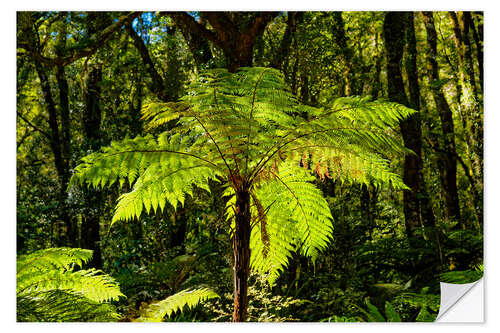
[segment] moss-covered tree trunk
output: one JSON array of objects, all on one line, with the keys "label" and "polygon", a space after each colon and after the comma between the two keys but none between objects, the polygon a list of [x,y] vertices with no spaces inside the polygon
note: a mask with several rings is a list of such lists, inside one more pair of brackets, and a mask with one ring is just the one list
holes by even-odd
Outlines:
[{"label": "moss-covered tree trunk", "polygon": [[[415,231],[421,226],[420,217],[420,204],[418,199],[419,185],[419,177],[418,173],[421,166],[419,162],[421,150],[420,133],[419,121],[416,119],[416,114],[400,122],[401,130],[405,146],[416,153],[405,156],[404,165],[404,173],[403,178],[404,182],[410,189],[403,192],[405,223],[407,235],[410,240],[415,236]],[[402,74],[401,64],[403,56],[403,51],[405,47],[405,34],[407,21],[406,17],[408,13],[400,12],[387,12],[384,22],[384,37],[386,46],[387,62],[388,96],[391,101],[397,102],[405,105],[409,104],[408,99],[405,93],[405,87]]]},{"label": "moss-covered tree trunk", "polygon": [[473,168],[471,168],[482,190],[483,154],[483,122],[481,109],[479,103],[475,80],[474,67],[472,63],[471,48],[469,36],[470,25],[469,14],[462,12],[450,12],[450,16],[454,33],[458,64],[459,86],[458,88],[467,128],[466,129],[469,133],[469,145],[471,152],[470,158],[473,164]]},{"label": "moss-covered tree trunk", "polygon": [[[85,109],[83,117],[84,137],[84,151],[97,151],[101,148],[102,142],[102,136],[101,123],[102,117],[101,98],[102,64],[97,63],[91,66],[86,83],[86,89],[84,98],[85,102]],[[102,214],[103,201],[103,194],[100,190],[90,189],[85,189],[85,207],[84,214],[82,218],[81,237],[82,247],[93,250],[93,255],[90,263],[92,267],[101,268],[103,264],[100,243],[101,239],[100,232],[100,218]],[[110,23],[110,19],[107,13],[101,12],[89,12],[87,17],[88,31],[89,35],[93,35],[104,28]]]},{"label": "moss-covered tree trunk", "polygon": [[76,246],[76,233],[74,224],[68,211],[66,201],[67,197],[67,193],[66,189],[69,181],[69,161],[64,158],[62,141],[64,137],[60,135],[57,111],[53,96],[51,90],[49,79],[46,71],[43,65],[35,59],[34,61],[36,70],[40,80],[41,88],[48,113],[48,119],[50,130],[50,135],[49,139],[50,145],[54,158],[59,184],[58,202],[59,206],[59,216],[62,221],[65,232],[61,232],[59,227],[57,245]]},{"label": "moss-covered tree trunk", "polygon": [[[93,255],[90,263],[92,267],[102,268],[102,257],[100,247],[100,218],[102,210],[103,195],[101,191],[89,188],[84,190],[84,194],[85,206],[82,218],[81,233],[81,239],[82,247],[93,250]],[[85,96],[86,107],[83,120],[85,140],[84,144],[85,150],[98,151],[101,145],[101,109],[99,105],[100,99],[100,89],[99,85],[102,80],[102,70],[100,66],[95,66],[90,71],[87,83],[87,88]]]},{"label": "moss-covered tree trunk", "polygon": [[428,53],[427,57],[428,67],[432,82],[431,89],[436,108],[441,121],[441,125],[444,151],[440,153],[440,157],[439,170],[445,202],[445,208],[444,210],[446,219],[455,221],[460,219],[459,201],[457,185],[457,155],[455,141],[455,134],[452,111],[445,97],[441,87],[438,83],[440,79],[437,58],[437,35],[434,24],[433,12],[422,12],[422,15],[427,34]]},{"label": "moss-covered tree trunk", "polygon": [[[44,65],[40,58],[43,51],[43,46],[40,42],[40,38],[34,29],[36,18],[35,12],[19,12],[17,18],[19,31],[24,40],[25,45],[31,49],[31,59],[34,65],[35,71],[40,81],[40,86],[46,110],[48,114],[48,123],[50,130],[44,133],[48,140],[53,155],[59,186],[57,195],[58,205],[58,215],[63,225],[56,225],[56,245],[61,246],[76,246],[76,240],[75,223],[68,211],[67,202],[67,187],[70,175],[70,155],[68,89],[67,82],[64,75],[64,68],[61,66],[57,67],[56,75],[59,91],[59,97],[60,105],[56,105],[55,97],[58,96],[53,94],[53,88],[50,81],[50,67]],[[60,48],[64,48],[65,38],[62,36],[66,34],[63,26],[56,40],[56,44],[58,48],[57,55],[61,54]],[[59,116],[62,121],[59,121]]]},{"label": "moss-covered tree trunk", "polygon": [[[61,202],[63,213],[63,218],[68,227],[67,228],[67,233],[68,243],[72,246],[76,246],[78,235],[78,228],[75,219],[71,216],[67,202],[68,195],[67,188],[70,175],[71,157],[72,153],[71,146],[71,125],[70,118],[69,95],[69,88],[64,66],[58,65],[56,67],[56,77],[59,94],[59,103],[58,107],[61,121],[61,146],[63,162],[65,166],[65,174],[62,180],[60,192]],[[66,25],[61,25],[56,41],[57,46],[56,53],[59,56],[64,56],[63,50],[66,49],[66,43],[67,29]]]},{"label": "moss-covered tree trunk", "polygon": [[[407,55],[405,65],[409,89],[409,106],[416,110],[420,110],[420,89],[418,77],[417,60],[417,51],[416,42],[415,23],[413,11],[406,14],[406,33]],[[421,120],[420,114],[418,114],[409,120],[414,123],[415,132],[413,134],[415,138],[415,145],[414,150],[418,155],[418,198],[420,205],[420,213],[422,222],[422,226],[436,228],[436,223],[431,201],[424,178],[423,171],[422,131]],[[458,206],[458,197],[457,204]]]},{"label": "moss-covered tree trunk", "polygon": [[[475,83],[475,77],[470,38],[471,21],[469,12],[449,12],[454,33],[458,64],[458,77],[457,96],[461,105],[462,115],[464,119],[464,128],[467,132],[466,139],[469,149],[469,158],[472,164],[470,170],[473,174],[472,180],[475,180],[475,186],[478,192],[482,192],[483,188],[483,120],[482,99],[478,94],[478,90]],[[478,211],[482,211],[482,199],[479,207],[474,208]],[[482,224],[482,217],[481,215],[479,223]]]},{"label": "moss-covered tree trunk", "polygon": [[235,220],[235,225],[233,237],[234,269],[234,303],[233,322],[239,322],[246,321],[247,317],[248,297],[248,279],[250,268],[250,230],[251,232],[250,194],[247,189],[242,189],[236,193]]}]

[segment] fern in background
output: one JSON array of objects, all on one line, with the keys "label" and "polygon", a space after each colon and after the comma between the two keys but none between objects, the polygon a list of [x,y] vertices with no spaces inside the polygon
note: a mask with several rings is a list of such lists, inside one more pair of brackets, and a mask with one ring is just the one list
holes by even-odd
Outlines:
[{"label": "fern in background", "polygon": [[[163,210],[168,202],[174,209],[183,204],[186,195],[192,195],[193,185],[209,191],[208,180],[216,181],[228,189],[227,218],[233,226],[231,231],[235,253],[235,276],[246,281],[249,267],[266,276],[272,285],[294,250],[313,258],[328,245],[332,232],[332,218],[327,204],[320,191],[312,182],[316,177],[338,179],[343,182],[379,185],[390,184],[396,189],[407,189],[399,176],[390,170],[388,158],[395,154],[408,153],[391,127],[415,111],[398,104],[355,97],[337,99],[330,108],[315,108],[299,104],[284,82],[283,75],[277,70],[266,68],[242,68],[235,74],[223,69],[209,70],[192,83],[186,96],[178,102],[147,104],[143,110],[143,119],[147,121],[146,129],[157,131],[174,121],[176,126],[154,137],[150,134],[117,142],[99,152],[86,156],[76,169],[71,181],[72,185],[87,183],[94,188],[129,183],[133,190],[120,196],[112,222],[130,220],[143,214]],[[246,295],[236,303],[246,307]],[[241,293],[247,295],[245,281]],[[242,319],[245,315],[243,310],[237,318]]]},{"label": "fern in background", "polygon": [[415,319],[416,321],[427,322],[431,322],[435,320],[439,311],[440,301],[440,295],[432,294],[429,293],[429,287],[423,287],[419,293],[404,293],[397,298],[402,302],[409,305],[414,308],[418,309],[418,313]]},{"label": "fern in background", "polygon": [[386,301],[385,304],[385,318],[375,305],[371,304],[367,298],[365,301],[367,307],[367,311],[360,309],[366,316],[367,322],[402,322],[401,318],[394,308],[390,302]]},{"label": "fern in background", "polygon": [[88,262],[92,256],[92,251],[78,248],[49,248],[18,257],[16,279],[17,321],[115,321],[120,318],[115,309],[109,302],[118,299],[123,295],[114,279],[98,270],[93,269],[81,270],[74,270]]}]

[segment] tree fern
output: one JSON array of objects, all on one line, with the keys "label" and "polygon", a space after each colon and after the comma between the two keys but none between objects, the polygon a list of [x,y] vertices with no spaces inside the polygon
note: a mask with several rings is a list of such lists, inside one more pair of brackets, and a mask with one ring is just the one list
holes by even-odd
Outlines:
[{"label": "tree fern", "polygon": [[117,300],[123,295],[114,279],[98,270],[92,269],[74,271],[76,267],[88,262],[92,255],[92,251],[75,248],[51,248],[37,251],[28,255],[20,256],[17,260],[16,290],[17,298],[17,313],[19,321],[104,321],[115,320],[119,318],[113,306],[106,303],[113,300]]},{"label": "tree fern", "polygon": [[[260,273],[267,274],[271,284],[285,265],[291,252],[296,251],[313,258],[327,245],[332,233],[332,218],[320,191],[312,183],[314,173],[320,177],[374,185],[390,184],[397,189],[406,188],[399,176],[390,170],[388,159],[394,155],[408,153],[391,127],[415,111],[398,104],[355,97],[338,99],[327,108],[316,108],[299,104],[284,83],[282,74],[274,69],[262,68],[242,68],[235,74],[222,69],[207,71],[191,84],[187,94],[179,102],[148,104],[143,110],[143,120],[147,121],[146,128],[160,131],[168,123],[172,129],[163,131],[156,139],[151,135],[115,142],[109,147],[86,157],[76,169],[71,184],[86,184],[96,187],[128,183],[133,186],[132,191],[120,197],[113,220],[127,220],[158,209],[163,210],[167,202],[175,209],[196,186],[209,190],[208,179],[215,180],[226,186],[229,197],[227,216],[232,222],[236,270],[247,270],[250,263],[246,247],[251,245],[251,266]],[[246,279],[249,273],[235,272],[236,276]]]},{"label": "tree fern", "polygon": [[184,290],[166,298],[165,300],[149,305],[142,316],[137,321],[158,322],[162,321],[165,316],[170,316],[179,310],[182,311],[186,308],[192,308],[201,302],[210,299],[220,297],[215,292],[208,288],[201,288],[197,289],[192,289]]}]

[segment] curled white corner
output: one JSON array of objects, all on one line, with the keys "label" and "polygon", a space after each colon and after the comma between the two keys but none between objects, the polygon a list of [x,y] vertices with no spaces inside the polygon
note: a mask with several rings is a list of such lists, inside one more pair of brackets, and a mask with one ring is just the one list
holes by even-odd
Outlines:
[{"label": "curled white corner", "polygon": [[482,278],[472,283],[464,284],[452,284],[440,282],[441,293],[440,308],[436,321],[439,322],[484,322],[484,295],[483,297],[484,289],[483,278]]}]

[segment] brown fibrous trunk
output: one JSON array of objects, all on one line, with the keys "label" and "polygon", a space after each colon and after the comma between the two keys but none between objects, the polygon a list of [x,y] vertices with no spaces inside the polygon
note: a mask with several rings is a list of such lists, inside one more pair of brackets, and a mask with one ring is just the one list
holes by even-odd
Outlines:
[{"label": "brown fibrous trunk", "polygon": [[236,193],[235,220],[235,227],[233,237],[234,267],[234,303],[233,322],[239,322],[246,321],[247,317],[248,295],[247,297],[248,287],[248,279],[250,267],[250,233],[251,229],[250,224],[251,220],[250,205],[250,194],[248,190],[244,189]]}]

